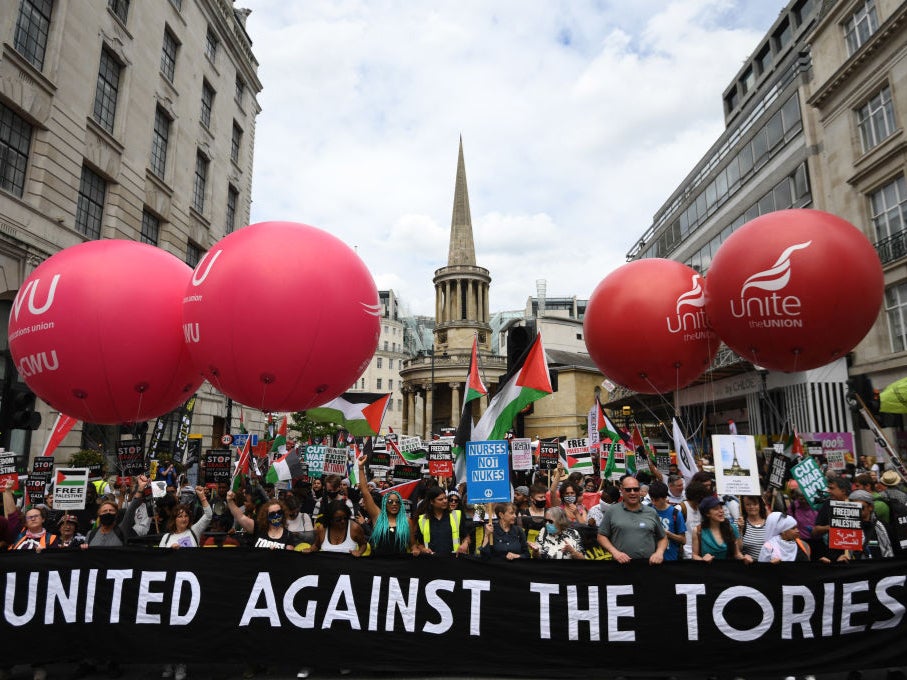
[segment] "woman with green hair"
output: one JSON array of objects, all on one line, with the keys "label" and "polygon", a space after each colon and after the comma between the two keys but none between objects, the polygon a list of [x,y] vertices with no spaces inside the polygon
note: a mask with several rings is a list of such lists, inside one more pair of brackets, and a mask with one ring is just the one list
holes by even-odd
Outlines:
[{"label": "woman with green hair", "polygon": [[410,552],[415,536],[411,521],[403,510],[403,498],[398,492],[391,490],[382,494],[380,509],[372,495],[372,491],[367,484],[365,469],[366,456],[359,456],[357,460],[358,470],[358,482],[362,495],[362,504],[373,526],[369,541],[372,556],[402,555]]}]

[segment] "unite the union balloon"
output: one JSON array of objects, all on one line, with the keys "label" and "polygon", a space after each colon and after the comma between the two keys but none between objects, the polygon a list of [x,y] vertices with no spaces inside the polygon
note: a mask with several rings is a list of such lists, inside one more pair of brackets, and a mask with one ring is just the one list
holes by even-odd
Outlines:
[{"label": "unite the union balloon", "polygon": [[752,220],[735,231],[718,249],[707,272],[706,309],[710,324],[724,342],[740,356],[757,365],[768,369],[789,372],[808,370],[830,363],[851,351],[869,331],[879,314],[884,293],[884,280],[879,258],[874,247],[860,230],[842,218],[822,211],[807,209],[792,209],[769,213]]},{"label": "unite the union balloon", "polygon": [[185,346],[181,324],[181,300],[193,273],[190,267],[171,254],[147,244],[123,240],[102,240],[83,243],[60,251],[40,264],[24,282],[13,302],[9,323],[9,347],[18,372],[32,391],[56,410],[89,423],[108,424],[142,421],[158,417],[177,407],[199,388],[204,378],[194,367]]},{"label": "unite the union balloon", "polygon": [[239,403],[267,411],[298,411],[322,405],[348,390],[366,368],[378,344],[381,311],[376,286],[366,266],[353,250],[333,235],[311,226],[289,222],[261,222],[233,232],[216,243],[199,263],[186,289],[183,304],[184,336],[195,365],[216,388]]},{"label": "unite the union balloon", "polygon": [[660,258],[649,258],[627,263],[606,276],[595,289],[586,308],[584,327],[585,343],[593,360],[606,377],[634,391],[649,394],[674,390],[688,385],[708,368],[718,348],[719,340],[707,325],[703,308],[704,302],[703,279],[695,270],[679,262]]}]

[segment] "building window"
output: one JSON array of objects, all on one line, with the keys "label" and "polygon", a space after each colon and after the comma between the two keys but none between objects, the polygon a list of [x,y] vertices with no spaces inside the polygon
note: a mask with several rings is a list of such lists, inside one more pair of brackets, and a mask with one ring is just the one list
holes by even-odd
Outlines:
[{"label": "building window", "polygon": [[23,196],[25,176],[32,132],[32,127],[11,109],[0,103],[0,188],[19,197]]},{"label": "building window", "polygon": [[198,213],[203,214],[205,206],[205,195],[209,166],[209,160],[199,150],[197,153],[194,180],[192,206]]},{"label": "building window", "polygon": [[108,7],[117,17],[123,24],[127,24],[128,12],[129,12],[130,0],[108,0]]},{"label": "building window", "polygon": [[215,94],[214,90],[208,82],[204,79],[203,83],[203,87],[201,105],[201,122],[206,128],[210,127],[211,121],[211,116]]},{"label": "building window", "polygon": [[245,84],[241,77],[237,76],[235,82],[235,99],[237,104],[241,106],[243,105],[244,100]]},{"label": "building window", "polygon": [[77,231],[92,239],[100,239],[101,225],[106,192],[106,183],[102,177],[83,164],[78,198],[75,224]]},{"label": "building window", "polygon": [[243,134],[243,131],[234,120],[232,131],[231,144],[231,151],[230,155],[231,159],[234,163],[238,163]]},{"label": "building window", "polygon": [[388,341],[385,340],[383,343],[383,347],[384,351],[388,351],[389,347],[389,345]]},{"label": "building window", "polygon": [[744,94],[752,89],[755,84],[755,74],[751,66],[744,73],[741,78],[740,82],[742,91]]},{"label": "building window", "polygon": [[151,169],[154,174],[163,179],[165,174],[171,121],[169,117],[162,108],[157,107],[155,117],[152,141],[151,158]]},{"label": "building window", "polygon": [[40,71],[43,67],[53,4],[52,0],[21,0],[17,21],[14,40],[15,49],[31,64]]},{"label": "building window", "polygon": [[760,75],[765,73],[771,70],[773,58],[772,57],[772,53],[768,44],[766,44],[760,53],[758,53],[756,57],[756,63],[758,66],[758,71]]},{"label": "building window", "polygon": [[219,45],[219,41],[214,31],[209,26],[206,35],[205,50],[205,54],[212,63],[215,62]]},{"label": "building window", "polygon": [[235,230],[236,213],[238,201],[238,190],[231,185],[228,185],[228,191],[226,213],[225,235],[231,233]]},{"label": "building window", "polygon": [[161,61],[161,71],[168,81],[173,83],[175,75],[175,65],[179,44],[177,38],[169,29],[165,28],[163,42]]},{"label": "building window", "polygon": [[376,360],[376,368],[378,369],[382,369],[383,365],[383,361],[381,357],[377,357]]},{"label": "building window", "polygon": [[140,241],[151,245],[157,246],[159,241],[160,224],[160,220],[148,211],[144,209],[143,214],[141,232],[140,237]]},{"label": "building window", "polygon": [[388,389],[392,391],[394,386],[393,385],[393,380],[392,378],[388,380]]},{"label": "building window", "polygon": [[907,282],[903,282],[885,289],[885,295],[886,313],[888,318],[892,352],[901,352],[907,349],[907,322]]},{"label": "building window", "polygon": [[186,255],[185,261],[190,267],[195,268],[198,264],[201,258],[201,247],[190,240],[187,244]]},{"label": "building window", "polygon": [[869,38],[878,28],[878,20],[874,0],[865,0],[862,6],[853,13],[843,25],[844,33],[849,55],[854,54]]},{"label": "building window", "polygon": [[773,36],[775,40],[776,48],[779,53],[785,50],[786,47],[791,43],[792,37],[792,33],[789,21],[784,20],[777,28]]},{"label": "building window", "polygon": [[907,219],[907,186],[903,175],[870,194],[871,215],[877,241],[888,238],[905,230],[905,219]]},{"label": "building window", "polygon": [[101,53],[93,115],[95,121],[109,132],[113,133],[120,76],[121,66],[107,49],[103,49]]},{"label": "building window", "polygon": [[886,86],[874,96],[863,106],[857,110],[857,122],[864,153],[878,145],[895,131],[894,112],[891,96],[890,87]]},{"label": "building window", "polygon": [[381,390],[382,388],[382,378],[377,378],[376,381],[376,389]]}]

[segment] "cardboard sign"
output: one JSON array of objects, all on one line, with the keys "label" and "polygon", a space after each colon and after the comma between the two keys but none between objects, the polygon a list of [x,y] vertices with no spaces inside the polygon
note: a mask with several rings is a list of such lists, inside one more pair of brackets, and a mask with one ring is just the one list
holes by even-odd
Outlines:
[{"label": "cardboard sign", "polygon": [[89,476],[89,468],[56,468],[54,476],[54,510],[78,510],[85,509],[86,499],[86,492]]},{"label": "cardboard sign", "polygon": [[421,466],[403,465],[395,465],[393,468],[393,479],[399,482],[417,480],[422,479],[422,470]]},{"label": "cardboard sign", "polygon": [[716,486],[718,494],[743,495],[759,495],[761,491],[759,479],[754,437],[747,435],[712,435],[712,448],[714,453]]},{"label": "cardboard sign", "polygon": [[510,440],[511,458],[511,465],[514,470],[531,470],[533,466],[532,459],[531,440],[528,438],[515,438]]},{"label": "cardboard sign", "polygon": [[117,460],[120,473],[121,476],[130,477],[145,473],[145,467],[143,445],[143,441],[138,439],[120,441],[117,445]]},{"label": "cardboard sign", "polygon": [[433,476],[453,476],[453,466],[452,447],[450,443],[444,442],[430,442],[427,454],[429,473]]},{"label": "cardboard sign", "polygon": [[466,446],[467,502],[475,504],[506,502],[511,500],[509,473],[509,447],[505,440],[490,441],[468,442]]},{"label": "cardboard sign", "polygon": [[49,479],[53,472],[54,462],[54,456],[40,456],[33,459],[32,471],[32,475],[46,475]]},{"label": "cardboard sign", "polygon": [[787,456],[782,453],[773,450],[772,455],[769,473],[769,478],[768,483],[769,487],[778,489],[783,488],[786,481],[789,475],[789,460]]},{"label": "cardboard sign", "polygon": [[4,452],[0,454],[0,488],[4,488],[7,480],[13,480],[13,489],[19,489],[19,476],[16,467],[16,454],[12,452]]},{"label": "cardboard sign", "polygon": [[325,454],[328,449],[324,446],[308,445],[303,449],[304,459],[308,467],[310,477],[320,478],[323,474],[324,468],[324,460]]},{"label": "cardboard sign", "polygon": [[862,504],[858,502],[840,501],[831,501],[831,514],[829,534],[829,547],[833,549],[862,551],[863,545],[863,534],[861,520]]},{"label": "cardboard sign", "polygon": [[404,436],[400,438],[399,449],[402,453],[410,453],[421,450],[424,448],[420,437],[416,436]]},{"label": "cardboard sign", "polygon": [[203,458],[204,466],[204,478],[203,483],[208,484],[216,484],[220,482],[230,482],[231,478],[231,453],[230,449],[212,449],[205,451]]},{"label": "cardboard sign", "polygon": [[347,449],[333,448],[328,448],[325,453],[323,461],[323,473],[326,475],[337,474],[343,477],[347,475],[348,471],[347,467],[348,453]]},{"label": "cardboard sign", "polygon": [[556,469],[559,460],[560,444],[556,441],[540,441],[538,446],[539,454],[539,470],[551,470]]},{"label": "cardboard sign", "polygon": [[827,489],[826,479],[816,461],[812,457],[807,457],[790,469],[791,475],[797,482],[801,491],[811,508],[817,509],[822,505]]}]

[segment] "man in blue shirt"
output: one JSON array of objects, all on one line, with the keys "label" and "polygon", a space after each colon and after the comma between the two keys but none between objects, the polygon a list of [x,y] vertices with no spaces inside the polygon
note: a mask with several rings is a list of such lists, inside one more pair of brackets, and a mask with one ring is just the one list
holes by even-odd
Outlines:
[{"label": "man in blue shirt", "polygon": [[679,506],[668,503],[668,486],[660,481],[655,481],[650,484],[649,495],[652,501],[652,506],[657,512],[668,539],[668,544],[664,554],[665,561],[674,561],[679,559],[680,553],[685,542],[686,525],[683,513]]}]

